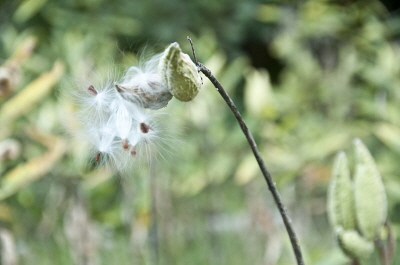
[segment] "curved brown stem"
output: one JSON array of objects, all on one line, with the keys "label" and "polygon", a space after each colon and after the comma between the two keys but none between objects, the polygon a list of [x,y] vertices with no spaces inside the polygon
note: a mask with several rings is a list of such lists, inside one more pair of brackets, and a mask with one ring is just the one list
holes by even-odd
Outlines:
[{"label": "curved brown stem", "polygon": [[210,70],[202,64],[197,61],[195,54],[193,45],[189,36],[188,39],[190,41],[195,61],[198,68],[211,82],[215,87],[221,96],[229,107],[236,118],[251,148],[270,191],[271,191],[273,197],[281,215],[288,234],[290,239],[295,256],[298,265],[304,265],[302,254],[298,240],[295,232],[292,226],[292,222],[289,216],[286,208],[281,199],[281,197],[275,183],[272,179],[271,175],[268,170],[264,162],[258,149],[254,139],[250,131],[240,113],[232,100],[226,92],[220,83]]}]

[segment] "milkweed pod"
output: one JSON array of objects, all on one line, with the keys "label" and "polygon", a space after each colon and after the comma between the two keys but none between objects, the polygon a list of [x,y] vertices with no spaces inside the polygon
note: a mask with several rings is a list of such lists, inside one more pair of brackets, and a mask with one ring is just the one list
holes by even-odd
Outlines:
[{"label": "milkweed pod", "polygon": [[350,178],[350,172],[348,166],[348,161],[345,152],[340,152],[336,156],[332,171],[332,176],[328,192],[328,196],[327,200],[328,206],[328,213],[330,221],[335,230],[344,229],[346,230],[355,229],[356,223],[355,209],[353,193],[353,185]]},{"label": "milkweed pod", "polygon": [[157,110],[166,107],[168,103],[172,98],[171,93],[159,82],[152,82],[151,80],[147,80],[142,82],[148,82],[145,86],[139,87],[141,86],[124,87],[126,86],[116,83],[114,85],[116,90],[122,98],[129,102],[133,103],[144,108],[149,109]]},{"label": "milkweed pod", "polygon": [[357,139],[354,142],[356,154],[356,165],[354,181],[356,214],[358,227],[363,236],[371,241],[376,238],[387,217],[387,202],[385,190],[381,177],[371,154],[361,140]]},{"label": "milkweed pod", "polygon": [[339,245],[342,250],[345,254],[351,258],[361,259],[362,260],[367,258],[371,255],[374,250],[374,244],[363,237],[355,230],[343,230],[339,232],[338,237]]},{"label": "milkweed pod", "polygon": [[160,61],[159,66],[159,73],[162,77],[163,83],[167,84],[168,88],[173,96],[179,100],[184,102],[191,101],[198,93],[201,88],[202,83],[201,78],[196,66],[192,61],[188,55],[183,53],[182,52],[178,43],[174,42],[164,51],[164,54]]}]

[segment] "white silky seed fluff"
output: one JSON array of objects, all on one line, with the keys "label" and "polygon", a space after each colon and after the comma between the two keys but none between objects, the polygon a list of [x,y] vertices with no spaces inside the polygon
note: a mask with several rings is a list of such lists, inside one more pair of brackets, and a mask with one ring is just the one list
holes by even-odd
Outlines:
[{"label": "white silky seed fluff", "polygon": [[[76,113],[82,125],[78,135],[83,136],[91,146],[91,158],[97,164],[104,164],[114,169],[121,170],[138,159],[150,161],[156,153],[161,153],[168,141],[169,136],[163,136],[167,131],[161,127],[162,123],[157,122],[157,109],[164,107],[172,97],[157,72],[160,55],[157,55],[144,64],[143,67],[130,67],[125,76],[118,80],[111,80],[103,85],[95,82],[84,87],[80,87],[77,93],[73,92],[74,100],[80,111]],[[118,91],[118,86],[122,87],[123,91]]]}]

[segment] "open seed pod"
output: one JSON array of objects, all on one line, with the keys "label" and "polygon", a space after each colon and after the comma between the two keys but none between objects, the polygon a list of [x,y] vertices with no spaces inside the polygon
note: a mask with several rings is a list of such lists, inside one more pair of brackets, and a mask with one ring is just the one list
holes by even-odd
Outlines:
[{"label": "open seed pod", "polygon": [[122,98],[126,100],[136,104],[144,108],[156,110],[167,106],[168,102],[172,99],[172,94],[166,89],[164,89],[164,85],[160,82],[155,81],[153,82],[149,81],[145,89],[139,86],[126,87],[122,85],[116,83],[115,88]]},{"label": "open seed pod", "polygon": [[198,93],[201,88],[202,83],[201,78],[196,66],[192,61],[188,55],[183,53],[182,52],[178,43],[174,42],[166,49],[163,56],[160,61],[159,66],[159,73],[163,81],[167,86],[173,96],[179,100],[184,102],[191,101]]}]

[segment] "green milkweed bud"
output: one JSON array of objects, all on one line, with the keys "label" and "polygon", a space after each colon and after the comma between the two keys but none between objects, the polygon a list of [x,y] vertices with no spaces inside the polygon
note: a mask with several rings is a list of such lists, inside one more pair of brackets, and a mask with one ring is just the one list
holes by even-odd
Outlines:
[{"label": "green milkweed bud", "polygon": [[344,253],[351,258],[364,259],[368,258],[372,253],[374,249],[374,244],[364,238],[354,230],[348,230],[346,231],[339,231],[338,237],[339,245]]},{"label": "green milkweed bud", "polygon": [[355,229],[356,221],[354,201],[353,193],[353,186],[350,178],[350,174],[348,166],[348,161],[344,151],[337,154],[334,164],[332,172],[332,177],[330,185],[328,192],[328,213],[330,221],[335,230],[339,230],[344,229],[346,230]]},{"label": "green milkweed bud", "polygon": [[364,144],[358,138],[354,142],[356,153],[356,165],[354,181],[355,193],[355,203],[358,227],[363,236],[370,240],[372,240],[376,238],[387,217],[387,203],[385,189],[382,180],[372,156]]},{"label": "green milkweed bud", "polygon": [[182,52],[178,43],[174,42],[166,49],[163,56],[160,61],[159,66],[159,73],[173,96],[179,100],[184,102],[191,101],[198,93],[201,87],[202,83],[201,78],[196,66],[192,61],[188,55],[183,53]]}]

